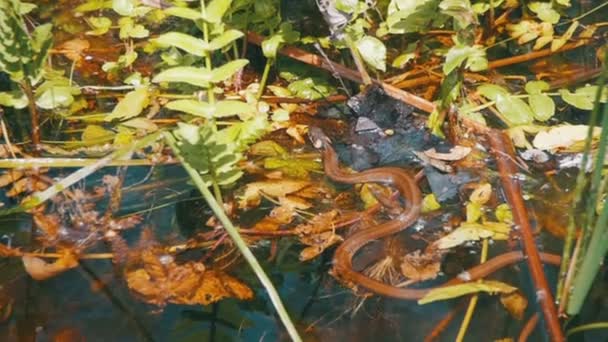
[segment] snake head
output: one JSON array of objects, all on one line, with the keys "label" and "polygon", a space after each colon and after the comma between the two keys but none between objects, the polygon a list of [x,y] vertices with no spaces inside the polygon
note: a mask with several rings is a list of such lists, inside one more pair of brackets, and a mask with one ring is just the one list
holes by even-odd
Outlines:
[{"label": "snake head", "polygon": [[320,149],[331,146],[331,139],[325,134],[321,128],[313,126],[310,126],[308,130],[308,135],[310,140],[315,148]]}]

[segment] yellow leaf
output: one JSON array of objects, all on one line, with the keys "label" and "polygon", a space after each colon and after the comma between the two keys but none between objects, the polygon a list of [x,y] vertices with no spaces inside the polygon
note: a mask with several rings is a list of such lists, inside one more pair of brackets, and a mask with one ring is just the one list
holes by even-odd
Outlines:
[{"label": "yellow leaf", "polygon": [[442,287],[431,290],[422,298],[418,302],[420,305],[442,300],[455,298],[474,293],[484,292],[492,294],[497,293],[511,293],[517,290],[517,288],[503,282],[488,280],[481,282],[474,282]]},{"label": "yellow leaf", "polygon": [[434,245],[440,249],[445,249],[454,247],[462,244],[468,241],[477,241],[484,238],[492,238],[498,240],[507,240],[510,229],[509,225],[501,222],[485,222],[482,224],[477,223],[465,222],[449,234],[434,242]]},{"label": "yellow leaf", "polygon": [[503,305],[508,312],[515,318],[519,320],[522,320],[526,309],[528,304],[527,298],[517,291],[501,295],[500,300]]},{"label": "yellow leaf", "polygon": [[491,197],[492,191],[491,185],[489,183],[485,183],[477,186],[470,196],[469,199],[472,203],[477,203],[475,204],[483,205],[487,203]]},{"label": "yellow leaf", "polygon": [[98,143],[102,143],[113,139],[114,135],[112,131],[107,130],[102,127],[98,125],[88,125],[82,133],[81,140],[86,143],[91,143],[93,144]]},{"label": "yellow leaf", "polygon": [[468,222],[473,223],[478,221],[481,217],[483,212],[481,206],[477,203],[475,203],[471,202],[473,203],[468,203],[466,206],[466,222]]},{"label": "yellow leaf", "polygon": [[422,213],[425,213],[440,209],[441,207],[440,203],[437,200],[433,192],[432,194],[427,195],[423,198],[422,207]]}]

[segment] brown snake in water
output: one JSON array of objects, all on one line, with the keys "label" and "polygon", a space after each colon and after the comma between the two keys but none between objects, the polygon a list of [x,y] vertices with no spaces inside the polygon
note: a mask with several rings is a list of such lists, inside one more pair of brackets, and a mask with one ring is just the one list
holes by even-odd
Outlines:
[{"label": "brown snake in water", "polygon": [[[377,294],[400,299],[415,300],[422,298],[433,288],[417,289],[396,287],[373,279],[353,269],[352,262],[354,255],[364,246],[372,241],[395,234],[409,227],[418,219],[421,209],[422,196],[415,177],[402,168],[394,167],[380,167],[356,173],[347,173],[339,168],[338,156],[331,146],[331,141],[319,127],[310,127],[308,134],[314,147],[321,150],[324,164],[324,170],[327,177],[334,181],[348,184],[371,183],[381,183],[391,185],[396,188],[407,203],[407,209],[395,218],[379,225],[358,231],[347,238],[337,249],[334,256],[334,275],[345,283],[360,286]],[[519,251],[512,251],[500,255],[470,269],[459,276],[440,286],[451,285],[482,278],[504,267],[525,259],[523,253]],[[547,264],[559,265],[560,256],[554,254],[540,253],[541,260]]]}]

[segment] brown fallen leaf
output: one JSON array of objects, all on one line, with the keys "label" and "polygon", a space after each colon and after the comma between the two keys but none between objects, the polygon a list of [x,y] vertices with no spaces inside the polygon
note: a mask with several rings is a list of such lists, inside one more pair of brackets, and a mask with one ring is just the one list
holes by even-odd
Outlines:
[{"label": "brown fallen leaf", "polygon": [[76,63],[80,63],[84,55],[82,52],[90,48],[90,42],[84,39],[77,38],[75,39],[69,40],[63,43],[57,47],[54,51],[63,54],[67,58]]},{"label": "brown fallen leaf", "polygon": [[77,266],[78,265],[78,261],[73,253],[67,252],[62,255],[62,257],[57,259],[52,263],[49,263],[42,259],[42,258],[30,256],[23,256],[22,259],[26,272],[35,280],[44,280],[53,277]]},{"label": "brown fallen leaf", "polygon": [[23,253],[19,250],[18,249],[9,247],[3,244],[0,244],[0,257],[6,257],[17,256],[21,256],[22,254]]},{"label": "brown fallen leaf", "polygon": [[228,297],[232,297],[242,300],[248,300],[254,297],[251,289],[237,279],[221,271],[209,270],[200,262],[189,262],[182,264],[177,264],[171,256],[163,253],[159,248],[141,253],[143,266],[125,272],[125,279],[129,288],[145,302],[162,307],[169,303],[191,305],[207,305]]},{"label": "brown fallen leaf", "polygon": [[441,268],[441,254],[432,252],[421,254],[419,249],[404,256],[400,267],[403,275],[409,279],[419,281],[434,279],[438,276]]},{"label": "brown fallen leaf", "polygon": [[299,225],[294,228],[298,235],[303,236],[313,234],[317,234],[334,229],[334,225],[335,219],[338,214],[338,210],[333,210],[318,214],[311,219],[307,222]]},{"label": "brown fallen leaf", "polygon": [[37,228],[41,230],[45,235],[45,239],[50,240],[55,240],[58,236],[59,231],[61,223],[61,220],[59,216],[55,214],[46,214],[43,206],[39,209],[34,209],[33,216],[34,222]]},{"label": "brown fallen leaf", "polygon": [[301,242],[310,246],[303,249],[300,253],[299,260],[302,261],[306,261],[316,257],[329,247],[343,240],[340,236],[336,234],[332,231],[328,231],[322,233],[304,237],[300,238]]},{"label": "brown fallen leaf", "polygon": [[20,179],[24,176],[25,172],[13,169],[11,169],[0,175],[0,187],[3,187],[13,183]]},{"label": "brown fallen leaf", "polygon": [[503,305],[508,312],[515,318],[522,321],[526,309],[528,304],[526,297],[522,295],[519,291],[516,291],[512,293],[503,294],[500,296],[500,300]]},{"label": "brown fallen leaf", "polygon": [[428,150],[424,151],[424,154],[430,158],[438,160],[447,161],[455,161],[460,160],[464,158],[471,152],[471,148],[457,145],[451,148],[449,152],[445,153],[441,153],[436,151],[434,147]]},{"label": "brown fallen leaf", "polygon": [[239,208],[253,208],[259,205],[261,198],[261,194],[263,193],[268,196],[276,198],[284,197],[289,194],[296,192],[310,185],[310,183],[306,181],[284,180],[274,180],[272,181],[265,181],[253,182],[246,185],[244,193],[239,199]]}]

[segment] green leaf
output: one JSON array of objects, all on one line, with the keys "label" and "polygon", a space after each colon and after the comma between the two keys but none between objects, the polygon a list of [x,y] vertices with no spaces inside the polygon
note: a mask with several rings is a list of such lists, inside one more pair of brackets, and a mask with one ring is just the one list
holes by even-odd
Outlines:
[{"label": "green leaf", "polygon": [[236,30],[232,29],[230,30],[224,31],[221,35],[215,38],[211,41],[207,47],[208,51],[215,51],[223,48],[231,43],[236,40],[244,36],[243,32]]},{"label": "green leaf", "polygon": [[230,7],[232,0],[213,0],[206,5],[206,11],[204,19],[208,22],[217,24],[222,22],[222,18],[229,7]]},{"label": "green leaf", "polygon": [[[589,110],[593,109],[593,106],[598,88],[597,86],[586,86],[576,90],[575,93],[573,93],[566,89],[560,89],[559,91],[562,98],[565,102],[571,105],[580,109]],[[608,89],[604,88],[600,98],[600,102],[604,103],[608,101]]]},{"label": "green leaf", "polygon": [[463,29],[477,22],[477,19],[474,13],[469,0],[444,0],[438,5],[442,12],[454,18],[460,28]]},{"label": "green leaf", "polygon": [[543,81],[530,81],[525,84],[525,89],[528,94],[541,94],[541,92],[546,91],[550,89],[550,85],[547,82]]},{"label": "green leaf", "polygon": [[438,8],[440,0],[409,0],[407,1],[393,1],[389,7],[388,15],[386,22],[389,32],[395,34],[400,34],[414,32],[427,32],[429,28],[441,26],[448,17],[441,13]]},{"label": "green leaf", "polygon": [[81,136],[81,140],[86,143],[90,143],[94,144],[98,143],[102,143],[113,139],[115,134],[111,131],[107,130],[102,127],[98,125],[88,125],[83,132]]},{"label": "green leaf", "polygon": [[148,104],[149,98],[148,87],[144,86],[136,89],[126,94],[124,98],[118,102],[118,103],[114,108],[111,114],[106,117],[104,121],[111,121],[115,119],[126,120],[134,117],[140,114],[143,110]]},{"label": "green leaf", "polygon": [[446,76],[448,74],[458,67],[460,67],[465,60],[468,60],[466,66],[468,68],[473,71],[480,71],[486,69],[488,65],[484,50],[479,46],[454,45],[448,52],[446,56],[446,60],[443,66],[443,72]]},{"label": "green leaf", "polygon": [[370,36],[365,36],[357,42],[356,47],[364,61],[375,68],[382,71],[386,71],[386,48],[384,44],[378,39],[374,37]]},{"label": "green leaf", "polygon": [[484,292],[492,294],[495,293],[511,293],[517,290],[517,288],[502,282],[489,280],[485,280],[481,282],[472,282],[436,288],[430,291],[422,298],[417,303],[421,305],[441,300],[451,299],[474,293]]},{"label": "green leaf", "polygon": [[175,67],[162,71],[153,78],[152,82],[156,83],[165,82],[182,82],[205,88],[209,87],[212,76],[211,72],[204,68],[194,67]]},{"label": "green leaf", "polygon": [[35,28],[32,34],[32,38],[31,43],[33,50],[40,53],[46,43],[52,40],[52,24],[48,23],[46,24],[40,25]]},{"label": "green leaf", "polygon": [[358,2],[358,0],[334,0],[335,2],[335,8],[340,11],[347,13],[354,13],[357,8]]},{"label": "green leaf", "polygon": [[0,92],[0,106],[11,107],[18,109],[26,108],[28,104],[28,100],[24,93],[16,92]]},{"label": "green leaf", "polygon": [[255,113],[256,109],[255,107],[247,103],[242,101],[230,100],[224,100],[216,103],[214,116],[217,118],[227,117],[230,116],[238,115],[242,118],[246,117],[245,113],[246,114],[251,114]]},{"label": "green leaf", "polygon": [[213,69],[210,76],[210,81],[214,83],[225,81],[231,77],[250,62],[246,59],[238,59],[229,62],[217,68]]},{"label": "green leaf", "polygon": [[181,7],[173,6],[175,7],[170,7],[164,10],[165,14],[172,16],[175,16],[187,19],[194,20],[202,19],[201,13],[200,11],[185,7]]},{"label": "green leaf", "polygon": [[215,109],[215,107],[206,102],[194,100],[175,100],[177,101],[172,101],[166,104],[165,108],[172,110],[184,112],[193,115],[203,117],[208,119],[212,118]]},{"label": "green leaf", "polygon": [[73,11],[81,13],[95,11],[103,9],[108,9],[112,8],[112,0],[89,0],[84,3],[77,6]]},{"label": "green leaf", "polygon": [[506,96],[499,94],[496,99],[496,106],[503,116],[509,126],[516,126],[520,125],[529,124],[533,122],[534,118],[534,114],[532,110],[529,105],[520,98],[516,98],[512,96]]},{"label": "green leaf", "polygon": [[136,24],[132,18],[128,17],[121,17],[118,22],[120,28],[119,35],[119,39],[126,39],[130,37],[133,38],[144,38],[149,36],[149,32],[144,26],[140,24]]},{"label": "green leaf", "polygon": [[541,121],[545,121],[551,118],[555,113],[555,104],[551,97],[541,94],[534,94],[529,96],[529,103],[533,113],[535,119]]},{"label": "green leaf", "polygon": [[87,35],[91,35],[96,36],[102,35],[108,32],[112,25],[112,21],[109,18],[105,17],[92,17],[86,19],[88,24],[94,29],[86,32]]},{"label": "green leaf", "polygon": [[552,8],[552,2],[532,2],[528,4],[528,8],[533,12],[537,14],[540,19],[545,22],[552,24],[556,24],[560,19],[560,15],[557,11]]},{"label": "green leaf", "polygon": [[477,89],[477,90],[481,95],[490,100],[495,101],[497,100],[498,96],[499,95],[506,96],[510,95],[507,89],[501,86],[496,85],[492,84],[481,84]]},{"label": "green leaf", "polygon": [[196,38],[190,35],[178,32],[169,32],[159,36],[158,38],[150,40],[154,43],[162,47],[166,47],[173,46],[185,51],[191,54],[198,56],[204,56],[207,49],[206,43],[201,39]]},{"label": "green leaf", "polygon": [[291,23],[285,22],[287,23],[282,23],[278,32],[263,41],[261,45],[262,47],[263,53],[266,58],[272,59],[276,58],[277,53],[281,46],[285,43],[293,43],[299,40],[300,36],[299,32],[294,31]]},{"label": "green leaf", "polygon": [[72,95],[72,88],[68,86],[54,86],[49,88],[42,92],[40,96],[37,97],[36,101],[36,105],[41,108],[49,110],[61,107],[68,107],[74,101],[74,97]]}]

